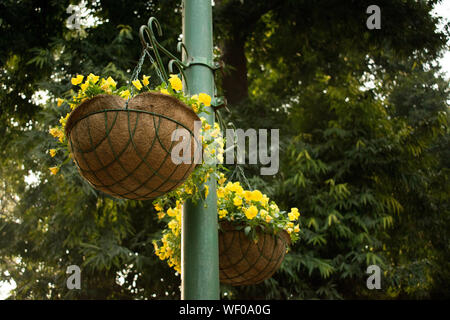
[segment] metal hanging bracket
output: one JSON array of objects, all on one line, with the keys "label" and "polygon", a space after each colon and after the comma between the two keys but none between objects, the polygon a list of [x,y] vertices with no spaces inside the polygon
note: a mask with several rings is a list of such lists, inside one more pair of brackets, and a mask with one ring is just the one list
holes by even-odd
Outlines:
[{"label": "metal hanging bracket", "polygon": [[199,57],[193,58],[188,56],[188,58],[186,62],[186,67],[188,67],[194,65],[201,65],[205,66],[209,68],[213,71],[220,69],[220,63],[216,62],[214,62],[204,57]]},{"label": "metal hanging bracket", "polygon": [[220,96],[218,97],[214,97],[212,100],[211,105],[215,111],[216,111],[227,106],[227,102],[225,97],[224,96]]},{"label": "metal hanging bracket", "polygon": [[[168,64],[168,69],[169,73],[174,73],[173,66],[177,67],[186,82],[184,71],[188,66],[187,64],[183,62],[160,44],[156,39],[154,28],[156,28],[156,32],[158,36],[162,36],[162,30],[159,22],[155,17],[151,17],[148,21],[147,25],[142,25],[139,30],[139,35],[142,46],[144,51],[150,56],[150,51],[153,52],[155,59],[156,64],[156,68],[160,77],[162,81],[167,81],[169,77],[164,66],[161,58],[160,51],[171,59]],[[189,60],[189,55],[183,43],[179,42],[177,46],[177,51],[181,54],[183,49]]]},{"label": "metal hanging bracket", "polygon": [[[185,81],[187,88],[189,85],[184,71],[191,66],[196,65],[201,65],[208,68],[214,72],[221,68],[221,64],[206,57],[191,57],[182,41],[177,44],[177,51],[182,55],[184,50],[185,61],[182,61],[161,45],[156,38],[156,34],[162,37],[162,29],[160,24],[155,17],[151,17],[148,21],[147,25],[142,25],[139,30],[139,36],[143,49],[143,58],[147,54],[154,64],[161,81],[167,82],[168,78],[168,74],[174,73],[174,66],[178,69]],[[211,104],[214,110],[217,110],[224,107],[227,105],[225,97],[213,97]],[[167,67],[168,73],[162,61],[160,52],[170,58]],[[139,62],[142,64],[143,60]],[[152,55],[155,59],[153,60]]]}]

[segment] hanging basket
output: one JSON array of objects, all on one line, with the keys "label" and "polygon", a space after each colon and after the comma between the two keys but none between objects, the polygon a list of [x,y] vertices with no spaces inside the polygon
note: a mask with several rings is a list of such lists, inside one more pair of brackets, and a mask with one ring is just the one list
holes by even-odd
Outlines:
[{"label": "hanging basket", "polygon": [[221,232],[219,232],[219,272],[220,282],[226,284],[230,284],[234,286],[257,284],[271,277],[280,266],[284,258],[287,248],[290,244],[290,238],[287,232],[283,231],[276,235],[266,233],[259,231],[257,234],[257,241],[256,243],[246,235],[243,230],[236,230],[234,226],[227,222],[220,222]]},{"label": "hanging basket", "polygon": [[[115,197],[138,200],[145,200],[155,198],[175,189],[187,179],[197,163],[194,158],[195,151],[198,143],[195,138],[194,129],[194,122],[200,120],[193,110],[176,98],[161,93],[147,92],[136,96],[129,101],[127,109],[125,100],[118,96],[101,94],[83,102],[69,116],[66,126],[66,134],[69,144],[69,149],[81,175],[95,188]],[[176,164],[172,161],[171,152],[178,141],[171,141],[173,131],[182,128],[187,129],[190,134],[191,152],[189,164]]]}]

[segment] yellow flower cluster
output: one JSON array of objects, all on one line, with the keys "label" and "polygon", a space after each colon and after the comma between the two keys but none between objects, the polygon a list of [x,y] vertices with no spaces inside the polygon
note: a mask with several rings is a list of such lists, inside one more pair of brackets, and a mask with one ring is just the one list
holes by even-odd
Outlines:
[{"label": "yellow flower cluster", "polygon": [[212,97],[205,93],[199,93],[198,95],[196,94],[191,97],[191,104],[190,104],[194,111],[194,112],[199,113],[201,110],[201,106],[203,105],[206,107],[211,106],[211,103]]},{"label": "yellow flower cluster", "polygon": [[181,273],[181,268],[180,255],[176,254],[175,253],[173,248],[177,246],[176,242],[178,242],[179,238],[174,236],[170,233],[165,233],[161,240],[162,245],[158,245],[156,241],[153,242],[155,253],[161,260],[167,260],[169,267],[173,267],[177,272]]},{"label": "yellow flower cluster", "polygon": [[[275,233],[280,230],[284,230],[289,233],[293,242],[297,240],[300,229],[297,221],[300,215],[298,208],[293,208],[287,213],[279,209],[275,202],[271,201],[265,194],[258,190],[246,190],[241,186],[239,182],[227,182],[223,173],[218,173],[217,178],[218,183],[217,196],[218,217],[220,221],[232,221],[255,227],[262,225],[267,226],[266,231],[272,230]],[[180,263],[181,251],[181,202],[177,199],[175,207],[169,207],[165,212],[162,204],[164,200],[160,199],[154,202],[154,206],[158,214],[159,219],[169,216],[170,218],[167,223],[168,228],[163,232],[163,236],[159,242],[154,241],[155,253],[161,260],[167,260],[168,265],[181,273]]]},{"label": "yellow flower cluster", "polygon": [[65,137],[64,133],[61,128],[55,127],[49,129],[49,133],[54,137],[59,139],[58,140],[62,143],[63,143]]},{"label": "yellow flower cluster", "polygon": [[167,260],[168,265],[174,268],[177,272],[181,273],[181,263],[180,259],[181,249],[181,234],[181,213],[182,209],[181,204],[178,200],[174,208],[170,208],[164,213],[163,208],[158,202],[154,206],[158,213],[158,218],[161,219],[166,215],[172,218],[168,223],[168,229],[164,233],[159,244],[157,241],[153,241],[155,253],[159,258],[161,260]]},{"label": "yellow flower cluster", "polygon": [[[118,90],[116,90],[117,83],[112,77],[104,78],[100,78],[100,76],[90,73],[86,78],[82,75],[78,75],[72,78],[71,81],[72,85],[80,87],[76,95],[73,95],[71,99],[67,102],[71,110],[74,110],[79,105],[87,99],[99,94],[117,94],[122,96],[126,96],[126,92]],[[61,106],[66,100],[59,98],[57,100],[57,107]],[[86,80],[83,82],[84,78]]]},{"label": "yellow flower cluster", "polygon": [[202,131],[200,137],[202,142],[204,154],[204,160],[206,164],[217,163],[222,164],[224,161],[224,146],[225,142],[221,132],[219,124],[215,121],[213,128],[204,117],[200,117],[202,124]]},{"label": "yellow flower cluster", "polygon": [[259,222],[270,224],[281,224],[284,230],[290,233],[298,233],[300,229],[298,224],[294,225],[294,222],[298,220],[300,214],[297,208],[292,208],[290,212],[286,215],[281,212],[276,204],[265,195],[258,190],[246,190],[241,186],[239,182],[229,182],[225,185],[225,178],[221,176],[217,190],[219,217],[222,219],[228,216],[225,212],[238,212],[228,220],[236,220],[244,217],[249,220],[255,219]]},{"label": "yellow flower cluster", "polygon": [[172,88],[176,91],[181,91],[183,88],[182,82],[180,78],[179,79],[177,75],[172,75],[174,74],[170,75],[169,81]]},{"label": "yellow flower cluster", "polygon": [[138,79],[137,79],[133,81],[132,80],[132,84],[138,89],[136,90],[141,90],[143,86],[148,86],[149,84],[149,80],[150,76],[143,75],[142,82]]},{"label": "yellow flower cluster", "polygon": [[71,79],[72,86],[73,85],[77,85],[81,84],[84,78],[84,76],[82,75],[77,75],[77,76]]}]

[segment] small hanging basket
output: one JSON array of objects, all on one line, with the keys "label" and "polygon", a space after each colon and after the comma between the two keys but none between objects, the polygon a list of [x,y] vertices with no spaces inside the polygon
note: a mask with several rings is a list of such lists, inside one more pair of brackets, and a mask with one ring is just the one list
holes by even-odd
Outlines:
[{"label": "small hanging basket", "polygon": [[266,233],[259,231],[257,234],[257,242],[246,236],[244,230],[236,230],[232,224],[225,222],[220,223],[221,229],[219,233],[219,272],[220,282],[226,284],[230,284],[234,286],[257,284],[271,277],[280,266],[284,258],[287,248],[290,244],[290,238],[287,232],[283,231],[275,235]]},{"label": "small hanging basket", "polygon": [[[66,126],[66,133],[71,153],[81,175],[95,188],[115,197],[138,200],[145,200],[155,198],[175,189],[187,179],[197,163],[194,154],[199,142],[195,140],[194,127],[194,122],[200,120],[193,110],[177,99],[168,95],[152,92],[146,92],[136,96],[129,101],[127,109],[125,100],[118,96],[101,94],[83,102],[69,116]],[[178,141],[171,141],[173,130],[186,128],[190,135],[190,163],[175,164],[171,157],[171,151]]]}]

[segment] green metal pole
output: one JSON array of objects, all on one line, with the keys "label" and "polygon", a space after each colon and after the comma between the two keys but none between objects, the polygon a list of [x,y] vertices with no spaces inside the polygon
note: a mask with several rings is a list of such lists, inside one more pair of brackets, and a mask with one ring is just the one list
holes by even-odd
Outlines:
[{"label": "green metal pole", "polygon": [[[210,179],[207,183],[209,190],[209,194],[205,202],[199,201],[196,205],[188,200],[184,205],[182,223],[182,288],[181,293],[182,299],[193,300],[218,300],[220,295],[219,278],[218,234],[216,187],[215,180]],[[212,68],[207,67],[212,65],[213,53],[212,11],[211,0],[183,0],[183,41],[189,54],[191,64],[185,71],[189,86],[189,94],[208,93],[212,98],[214,94],[214,80]],[[210,114],[202,114],[212,126],[214,122],[214,111],[210,109]]]}]

